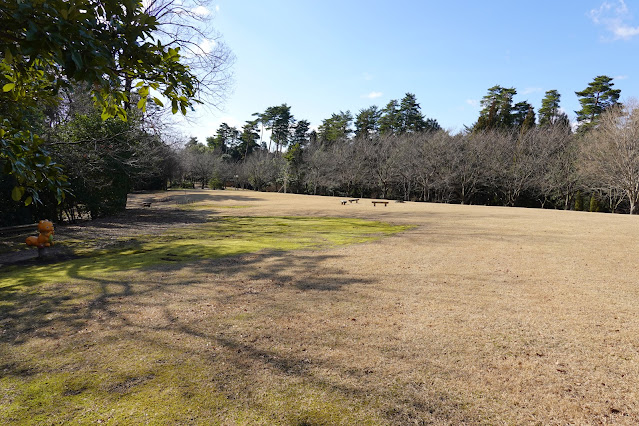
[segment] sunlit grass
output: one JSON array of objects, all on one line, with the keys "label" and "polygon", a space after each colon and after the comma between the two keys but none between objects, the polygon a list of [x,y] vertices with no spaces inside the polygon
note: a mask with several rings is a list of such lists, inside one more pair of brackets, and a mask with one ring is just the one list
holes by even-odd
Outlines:
[{"label": "sunlit grass", "polygon": [[162,235],[149,235],[121,241],[116,248],[105,250],[89,250],[81,246],[79,252],[83,257],[58,263],[34,266],[5,268],[0,276],[0,287],[32,285],[44,282],[58,282],[73,279],[87,279],[115,272],[142,269],[156,264],[186,262],[230,256],[266,250],[280,251],[315,248],[324,248],[339,245],[366,242],[384,235],[403,231],[406,227],[365,220],[340,218],[272,217],[222,217],[203,224],[173,229]]},{"label": "sunlit grass", "polygon": [[[225,386],[218,378],[224,376],[238,380],[234,372],[226,371],[223,363],[211,363],[192,355],[185,361],[183,352],[174,348],[144,345],[145,352],[141,355],[139,344],[128,338],[106,346],[114,353],[108,354],[98,349],[80,349],[82,356],[77,360],[69,360],[65,352],[54,354],[49,360],[31,360],[30,365],[38,365],[39,371],[24,377],[10,375],[0,378],[0,389],[4,389],[9,400],[0,402],[0,415],[9,422],[18,424],[29,418],[28,424],[97,423],[120,424],[184,424],[187,419],[189,424],[306,424],[321,425],[344,424],[379,424],[365,406],[350,401],[332,390],[312,384],[272,383],[259,395],[260,405],[246,405],[240,397],[237,401],[228,398],[228,388],[236,385]],[[272,413],[281,413],[276,418]]]}]

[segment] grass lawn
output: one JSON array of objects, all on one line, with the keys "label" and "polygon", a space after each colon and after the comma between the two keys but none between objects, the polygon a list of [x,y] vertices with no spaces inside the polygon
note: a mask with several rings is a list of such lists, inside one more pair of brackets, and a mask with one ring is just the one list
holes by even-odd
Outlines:
[{"label": "grass lawn", "polygon": [[[0,418],[3,424],[280,424],[284,425],[383,424],[635,424],[639,422],[639,287],[636,280],[639,231],[637,217],[571,212],[405,203],[373,207],[368,199],[342,206],[337,198],[249,192],[250,191],[191,191],[132,195],[126,215],[56,229],[56,240],[64,261],[42,264],[32,261],[0,266]],[[152,208],[141,208],[142,201],[153,199]]]},{"label": "grass lawn", "polygon": [[[237,342],[235,333],[223,331],[246,326],[257,318],[235,302],[245,293],[258,295],[272,280],[266,278],[253,280],[262,290],[248,289],[233,278],[241,269],[251,270],[256,259],[286,259],[289,251],[304,249],[309,261],[316,254],[321,258],[326,248],[369,241],[404,230],[408,227],[350,218],[312,217],[210,217],[203,223],[172,227],[159,234],[146,234],[121,232],[109,248],[97,248],[76,239],[65,239],[57,244],[70,248],[77,244],[78,258],[40,265],[32,264],[4,267],[0,274],[0,320],[2,325],[0,417],[13,423],[56,424],[71,422],[90,423],[240,423],[370,423],[375,417],[366,408],[322,384],[310,385],[298,380],[284,382],[272,377],[251,391],[246,388],[268,378],[257,370],[249,381],[243,366],[252,361],[251,349]],[[298,369],[294,361],[279,360],[276,347],[258,355],[277,369]],[[273,316],[288,312],[286,307],[271,308]],[[317,284],[328,288],[336,283]],[[194,207],[206,211],[206,205]]]}]

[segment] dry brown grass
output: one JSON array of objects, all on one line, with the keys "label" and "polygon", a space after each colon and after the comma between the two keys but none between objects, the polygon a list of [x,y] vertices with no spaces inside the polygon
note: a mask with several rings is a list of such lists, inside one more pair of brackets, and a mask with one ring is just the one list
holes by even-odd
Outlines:
[{"label": "dry brown grass", "polygon": [[[38,302],[48,304],[50,318],[12,331],[13,346],[3,345],[4,374],[14,374],[30,362],[14,359],[19,354],[30,353],[68,359],[65,372],[82,369],[107,376],[118,367],[118,357],[135,357],[146,372],[106,388],[112,394],[122,394],[164,372],[157,365],[167,365],[187,392],[216,394],[222,400],[208,406],[194,396],[174,398],[197,401],[197,411],[176,419],[181,423],[262,424],[461,424],[639,424],[639,288],[635,272],[639,251],[639,217],[589,213],[395,202],[375,207],[367,200],[341,206],[338,198],[226,190],[181,192],[171,196],[196,199],[191,211],[262,216],[344,216],[415,225],[413,229],[378,241],[325,250],[254,254],[194,263],[182,268],[158,265],[150,270],[110,276],[91,284],[102,287],[100,298],[78,283],[65,300],[55,300],[57,286]],[[154,203],[152,209],[174,209],[172,202]],[[9,403],[11,392],[6,389],[0,405]],[[132,197],[131,206],[139,202],[149,195]],[[129,419],[143,424],[137,411]],[[152,409],[141,402],[138,409]]]}]

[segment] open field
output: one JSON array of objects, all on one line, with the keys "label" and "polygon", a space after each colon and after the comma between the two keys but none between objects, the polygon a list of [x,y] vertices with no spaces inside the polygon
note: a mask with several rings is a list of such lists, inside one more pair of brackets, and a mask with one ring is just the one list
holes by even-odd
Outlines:
[{"label": "open field", "polygon": [[[639,424],[639,284],[636,273],[639,256],[639,217],[577,212],[393,202],[373,207],[369,199],[341,206],[339,198],[238,191],[195,191],[131,195],[126,217],[56,228],[56,239],[65,249],[65,262],[40,265],[31,261],[0,267],[0,419],[13,424],[107,423],[118,424],[501,424]],[[153,200],[150,208],[141,208],[142,202]]]}]

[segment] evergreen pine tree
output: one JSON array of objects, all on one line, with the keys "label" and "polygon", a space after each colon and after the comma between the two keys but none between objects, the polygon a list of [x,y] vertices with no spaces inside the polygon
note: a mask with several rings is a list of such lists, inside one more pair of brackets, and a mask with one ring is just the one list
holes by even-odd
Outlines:
[{"label": "evergreen pine tree", "polygon": [[406,93],[405,97],[401,100],[399,112],[400,116],[400,133],[409,132],[418,132],[422,131],[426,128],[426,124],[423,114],[422,116],[420,105],[417,103],[415,94],[410,93]]},{"label": "evergreen pine tree", "polygon": [[397,100],[391,100],[382,111],[382,115],[379,120],[379,127],[380,133],[396,133],[400,131],[401,127],[401,119],[400,108],[399,104]]},{"label": "evergreen pine tree", "polygon": [[533,106],[526,101],[516,103],[513,109],[513,126],[525,132],[535,126],[535,116]]},{"label": "evergreen pine tree", "polygon": [[545,96],[542,100],[541,107],[538,112],[539,122],[539,126],[552,125],[566,123],[570,124],[567,115],[560,110],[559,104],[561,96],[557,90],[550,90],[546,92]]},{"label": "evergreen pine tree", "polygon": [[597,120],[601,114],[612,106],[617,105],[620,94],[620,89],[611,89],[614,86],[613,79],[607,76],[598,76],[583,91],[575,92],[579,99],[582,108],[578,111],[575,111],[577,115],[577,120],[580,124],[579,128],[580,132],[586,131],[597,125]]},{"label": "evergreen pine tree", "polygon": [[377,106],[374,105],[368,108],[360,110],[355,119],[355,137],[376,134],[379,130],[380,126],[379,122],[382,112]]},{"label": "evergreen pine tree", "polygon": [[476,131],[492,129],[508,129],[512,127],[515,121],[513,111],[512,100],[517,91],[513,88],[505,88],[498,85],[488,89],[488,94],[484,96],[481,102],[482,109],[480,112],[480,116],[472,129]]}]

